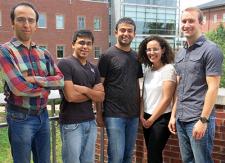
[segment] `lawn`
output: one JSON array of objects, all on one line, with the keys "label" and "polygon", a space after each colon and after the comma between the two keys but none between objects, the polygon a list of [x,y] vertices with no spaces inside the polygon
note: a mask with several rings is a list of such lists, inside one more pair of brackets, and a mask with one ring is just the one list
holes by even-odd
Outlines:
[{"label": "lawn", "polygon": [[1,128],[0,131],[0,162],[3,163],[12,163],[11,153],[9,143],[8,141],[7,128]]}]

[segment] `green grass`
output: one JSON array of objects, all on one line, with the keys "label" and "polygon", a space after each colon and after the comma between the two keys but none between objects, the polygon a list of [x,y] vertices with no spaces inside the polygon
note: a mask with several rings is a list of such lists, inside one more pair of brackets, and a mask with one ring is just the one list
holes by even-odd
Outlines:
[{"label": "green grass", "polygon": [[0,131],[0,162],[3,163],[12,163],[12,159],[11,155],[10,146],[9,144],[7,130],[8,132],[7,128],[1,128]]}]

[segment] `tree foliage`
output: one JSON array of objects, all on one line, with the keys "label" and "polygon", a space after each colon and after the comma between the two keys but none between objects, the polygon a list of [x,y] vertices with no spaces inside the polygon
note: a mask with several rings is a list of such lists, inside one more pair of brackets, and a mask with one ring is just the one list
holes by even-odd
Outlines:
[{"label": "tree foliage", "polygon": [[[225,59],[225,26],[224,28],[223,24],[220,24],[216,30],[210,31],[207,33],[206,32],[206,37],[210,40],[216,43],[221,49],[223,53]],[[225,87],[225,74],[224,76],[225,70],[225,60],[223,63],[223,74],[221,78],[220,87]]]}]

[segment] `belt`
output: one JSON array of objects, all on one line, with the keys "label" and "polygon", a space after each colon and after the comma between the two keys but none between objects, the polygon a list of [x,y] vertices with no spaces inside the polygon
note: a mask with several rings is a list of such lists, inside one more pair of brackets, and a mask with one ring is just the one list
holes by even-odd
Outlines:
[{"label": "belt", "polygon": [[35,116],[39,115],[47,109],[45,108],[44,108],[37,110],[33,110],[29,109],[19,106],[18,106],[11,104],[6,104],[6,106],[7,110],[11,110],[23,113],[28,115],[32,115]]}]

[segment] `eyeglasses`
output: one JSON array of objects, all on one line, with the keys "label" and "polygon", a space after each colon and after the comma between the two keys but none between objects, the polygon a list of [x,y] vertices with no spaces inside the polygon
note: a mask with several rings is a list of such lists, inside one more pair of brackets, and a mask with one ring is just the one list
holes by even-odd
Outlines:
[{"label": "eyeglasses", "polygon": [[92,41],[78,41],[77,43],[80,45],[85,46],[83,45],[91,46],[92,45]]},{"label": "eyeglasses", "polygon": [[150,53],[152,51],[153,52],[157,52],[161,49],[155,48],[151,49],[146,49],[145,51],[146,53]]},{"label": "eyeglasses", "polygon": [[18,17],[15,19],[18,23],[24,24],[28,22],[28,24],[34,24],[36,21],[36,19],[32,18]]}]

